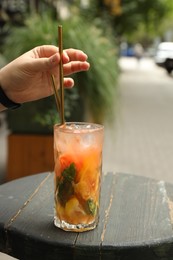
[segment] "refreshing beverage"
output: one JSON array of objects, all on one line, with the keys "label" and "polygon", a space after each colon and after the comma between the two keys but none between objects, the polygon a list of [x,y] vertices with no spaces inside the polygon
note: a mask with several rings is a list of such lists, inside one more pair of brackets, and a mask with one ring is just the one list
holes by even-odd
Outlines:
[{"label": "refreshing beverage", "polygon": [[55,211],[54,222],[56,226],[68,231],[76,231],[81,232],[95,228],[98,222],[99,210],[100,181],[101,177],[102,159],[103,133],[103,127],[102,125],[87,123],[67,123],[64,125],[55,125],[54,130],[54,148],[55,170],[54,168],[55,176]]}]

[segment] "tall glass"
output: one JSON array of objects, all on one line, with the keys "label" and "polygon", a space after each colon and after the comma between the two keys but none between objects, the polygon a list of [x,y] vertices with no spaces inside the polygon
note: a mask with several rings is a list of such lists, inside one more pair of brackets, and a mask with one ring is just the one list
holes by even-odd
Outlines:
[{"label": "tall glass", "polygon": [[104,127],[101,125],[89,123],[70,122],[63,125],[54,125],[54,148],[55,170],[54,168],[55,176],[55,207],[54,222],[55,226],[67,231],[74,231],[81,232],[95,228],[98,222],[99,212],[99,206],[100,184],[102,165],[102,151]]}]

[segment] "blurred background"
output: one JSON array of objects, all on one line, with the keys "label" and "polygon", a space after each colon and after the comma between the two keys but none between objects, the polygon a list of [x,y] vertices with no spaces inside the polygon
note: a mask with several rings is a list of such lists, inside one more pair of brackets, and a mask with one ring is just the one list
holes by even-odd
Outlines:
[{"label": "blurred background", "polygon": [[[173,108],[173,80],[172,76],[173,62],[173,0],[97,0],[93,1],[88,0],[0,0],[0,67],[1,67],[28,50],[38,45],[47,44],[58,44],[57,27],[61,23],[63,27],[63,40],[64,48],[79,48],[88,54],[88,59],[91,65],[91,71],[74,74],[75,86],[72,90],[65,90],[65,116],[67,121],[89,121],[105,124],[105,141],[103,153],[103,172],[123,172],[146,176],[167,181],[173,182],[173,162],[172,158],[173,150],[173,140],[172,136],[173,130],[172,114]],[[57,115],[54,97],[50,97],[43,100],[24,104],[19,110],[1,112],[0,117],[0,184],[27,175],[53,170],[53,148],[52,125],[59,120]]]}]

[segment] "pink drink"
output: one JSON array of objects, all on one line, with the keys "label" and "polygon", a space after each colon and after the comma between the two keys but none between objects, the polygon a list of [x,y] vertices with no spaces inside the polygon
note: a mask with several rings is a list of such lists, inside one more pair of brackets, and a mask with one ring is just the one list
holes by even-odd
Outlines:
[{"label": "pink drink", "polygon": [[55,125],[54,130],[54,143],[55,165],[55,214],[54,221],[55,225],[62,229],[81,232],[95,228],[98,222],[99,206],[100,183],[102,160],[103,132],[103,126],[95,124],[85,123],[68,123],[62,126]]}]

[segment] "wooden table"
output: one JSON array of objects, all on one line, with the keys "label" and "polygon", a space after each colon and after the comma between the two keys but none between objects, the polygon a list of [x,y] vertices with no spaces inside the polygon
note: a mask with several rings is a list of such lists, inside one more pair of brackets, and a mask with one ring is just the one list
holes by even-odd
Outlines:
[{"label": "wooden table", "polygon": [[53,173],[44,173],[23,178],[4,184],[0,186],[0,250],[21,260],[51,260],[72,259],[79,260],[92,259],[96,260],[104,259],[109,260],[113,259],[120,260],[153,260],[157,259],[166,260],[173,260],[173,232],[172,228],[173,218],[173,185],[147,178],[126,174],[110,174],[105,175],[102,181],[101,203],[100,210],[100,219],[98,227],[94,230],[82,233],[65,232],[55,227],[53,223]]}]

